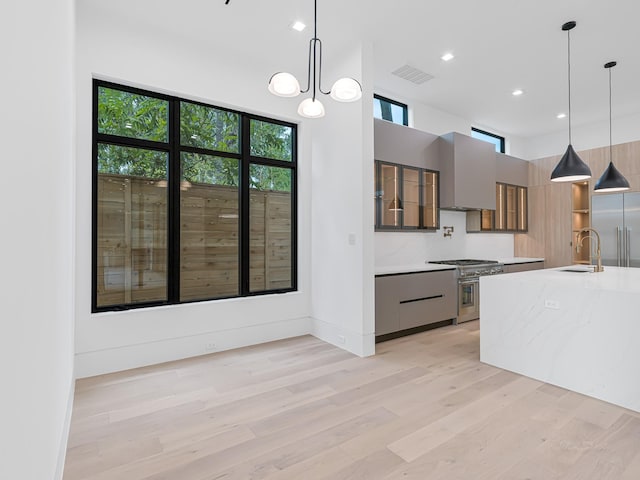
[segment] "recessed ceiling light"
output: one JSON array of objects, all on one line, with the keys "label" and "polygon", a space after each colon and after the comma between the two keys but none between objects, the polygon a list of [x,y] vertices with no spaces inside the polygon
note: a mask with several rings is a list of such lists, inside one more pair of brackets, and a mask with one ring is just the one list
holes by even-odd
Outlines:
[{"label": "recessed ceiling light", "polygon": [[302,31],[306,28],[306,25],[303,23],[299,21],[295,21],[291,26],[294,30],[301,32]]},{"label": "recessed ceiling light", "polygon": [[566,114],[564,113],[559,113],[558,115],[557,113],[557,118],[560,119],[562,119],[566,117]]},{"label": "recessed ceiling light", "polygon": [[446,53],[440,57],[444,61],[449,61],[453,59],[454,57],[455,56],[451,53]]},{"label": "recessed ceiling light", "polygon": [[519,96],[523,94],[525,92],[521,89],[515,89],[512,93],[513,96]]}]

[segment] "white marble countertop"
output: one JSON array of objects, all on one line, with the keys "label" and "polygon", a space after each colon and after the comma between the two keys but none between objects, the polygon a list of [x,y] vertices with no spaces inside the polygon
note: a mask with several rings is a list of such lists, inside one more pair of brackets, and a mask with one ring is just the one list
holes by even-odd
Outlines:
[{"label": "white marble countertop", "polygon": [[640,383],[637,370],[640,360],[640,350],[637,346],[640,330],[637,301],[640,290],[640,268],[626,268],[605,266],[603,272],[592,273],[584,264],[550,269],[528,271],[503,275],[480,277],[480,358],[483,362],[640,412]]},{"label": "white marble countertop", "polygon": [[[585,265],[574,265],[570,266],[521,272],[510,274],[510,281],[538,283],[561,288],[596,290],[636,293],[640,293],[640,268],[629,268],[609,266],[604,266],[604,271],[595,273]],[[481,285],[485,278],[492,282],[493,277],[481,277]]]},{"label": "white marble countertop", "polygon": [[538,258],[518,257],[509,257],[505,258],[500,258],[496,260],[506,265],[525,263],[542,262],[546,259],[542,258]]},{"label": "white marble countertop", "polygon": [[423,263],[425,262],[410,265],[375,267],[375,275],[387,275],[409,273],[414,273],[447,270],[455,270],[456,266],[439,264]]}]

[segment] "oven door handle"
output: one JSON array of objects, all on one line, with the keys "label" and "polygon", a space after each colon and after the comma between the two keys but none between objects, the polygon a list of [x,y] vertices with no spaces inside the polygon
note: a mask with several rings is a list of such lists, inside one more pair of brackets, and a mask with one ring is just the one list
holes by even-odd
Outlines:
[{"label": "oven door handle", "polygon": [[459,280],[458,283],[460,285],[465,285],[477,283],[479,282],[479,279],[475,278],[477,279],[463,280]]}]

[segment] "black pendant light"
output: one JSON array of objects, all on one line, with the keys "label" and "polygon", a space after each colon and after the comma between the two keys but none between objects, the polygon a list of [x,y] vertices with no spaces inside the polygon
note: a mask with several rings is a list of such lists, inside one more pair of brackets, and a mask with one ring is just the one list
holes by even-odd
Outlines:
[{"label": "black pendant light", "polygon": [[604,68],[608,69],[609,73],[609,137],[610,142],[609,149],[609,165],[597,182],[594,188],[594,191],[599,192],[616,192],[629,190],[629,184],[627,180],[618,170],[614,165],[612,161],[612,103],[611,72],[611,68],[617,65],[617,62],[613,61],[605,64]]},{"label": "black pendant light", "polygon": [[571,21],[562,25],[562,30],[567,32],[568,46],[568,92],[569,106],[568,110],[569,128],[569,144],[565,153],[551,174],[551,181],[556,182],[571,182],[589,179],[591,176],[591,171],[588,165],[582,161],[573,148],[571,142],[571,73],[570,50],[570,30],[576,26],[576,21]]}]

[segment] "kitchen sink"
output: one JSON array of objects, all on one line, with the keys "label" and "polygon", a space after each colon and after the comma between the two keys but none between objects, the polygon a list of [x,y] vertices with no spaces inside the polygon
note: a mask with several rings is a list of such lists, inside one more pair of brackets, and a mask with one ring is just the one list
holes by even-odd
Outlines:
[{"label": "kitchen sink", "polygon": [[592,273],[592,270],[587,269],[575,268],[564,268],[566,269],[561,269],[557,271],[564,272],[583,273]]}]

